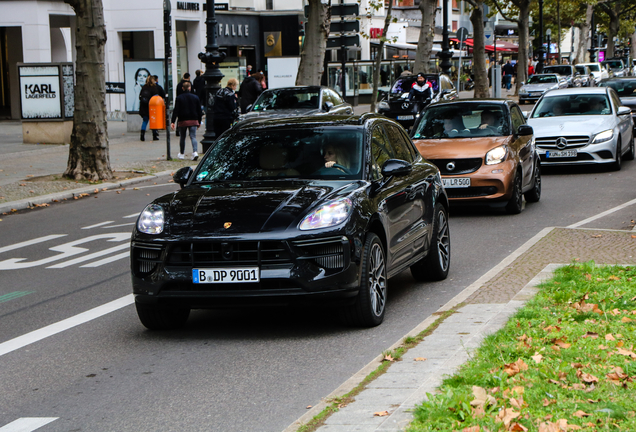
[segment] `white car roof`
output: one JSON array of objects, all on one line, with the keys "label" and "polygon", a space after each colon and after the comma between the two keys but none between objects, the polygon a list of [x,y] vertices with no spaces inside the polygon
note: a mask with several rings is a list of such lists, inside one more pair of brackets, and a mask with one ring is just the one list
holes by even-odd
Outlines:
[{"label": "white car roof", "polygon": [[580,87],[581,88],[574,88],[556,89],[549,92],[544,95],[545,98],[563,95],[567,95],[600,94],[607,94],[610,88],[606,87],[588,87],[584,88]]}]

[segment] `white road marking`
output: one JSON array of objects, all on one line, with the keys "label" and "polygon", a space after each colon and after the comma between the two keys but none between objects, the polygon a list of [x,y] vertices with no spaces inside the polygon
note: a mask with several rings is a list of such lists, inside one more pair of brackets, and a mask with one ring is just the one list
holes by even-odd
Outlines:
[{"label": "white road marking", "polygon": [[[128,249],[130,245],[128,243],[120,245],[90,254],[51,266],[45,268],[63,268],[79,263],[87,261],[125,249]],[[129,254],[127,251],[127,255]]]},{"label": "white road marking", "polygon": [[567,226],[567,228],[576,228],[603,217],[622,209],[631,205],[636,204],[636,199],[627,202],[623,204],[608,210],[586,219],[571,225]]},{"label": "white road marking", "polygon": [[88,249],[76,246],[96,240],[107,239],[111,242],[118,242],[130,239],[130,233],[111,233],[109,234],[94,235],[88,237],[70,242],[50,248],[49,250],[62,253],[53,256],[35,261],[22,262],[27,258],[13,258],[6,260],[0,262],[0,270],[12,270],[28,268],[43,265],[55,261],[62,260],[81,253],[88,251]]},{"label": "white road marking", "polygon": [[90,229],[113,223],[115,221],[106,221],[100,223],[85,227],[80,228],[82,229]]},{"label": "white road marking", "polygon": [[[134,303],[134,296],[130,294],[113,301],[66,319],[10,340],[0,344],[0,356],[4,355],[49,337],[90,321]],[[2,428],[0,432],[5,432]]]},{"label": "white road marking", "polygon": [[118,228],[119,227],[130,226],[135,225],[134,221],[133,223],[127,223],[115,225],[107,226],[102,227],[102,229]]},{"label": "white road marking", "polygon": [[41,427],[58,419],[57,417],[55,418],[21,418],[10,423],[1,428],[0,427],[0,432],[31,432]]},{"label": "white road marking", "polygon": [[171,186],[176,186],[176,184],[174,183],[168,183],[164,184],[162,184],[143,186],[139,186],[135,188],[137,189],[154,188],[158,187]]},{"label": "white road marking", "polygon": [[96,267],[116,261],[120,259],[128,258],[130,256],[130,252],[126,252],[121,254],[98,261],[88,264],[81,266],[81,268],[91,268]]},{"label": "white road marking", "polygon": [[24,247],[54,239],[66,236],[68,234],[58,234],[60,235],[54,234],[56,235],[50,235],[18,243],[0,248],[0,253],[21,248]]},{"label": "white road marking", "polygon": [[134,213],[126,216],[123,216],[123,218],[134,218],[139,216],[140,212],[136,212],[138,213]]}]

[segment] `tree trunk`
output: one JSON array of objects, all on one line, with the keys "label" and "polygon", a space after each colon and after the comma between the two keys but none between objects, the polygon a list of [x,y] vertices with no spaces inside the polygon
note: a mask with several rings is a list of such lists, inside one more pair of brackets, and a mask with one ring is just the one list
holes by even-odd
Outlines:
[{"label": "tree trunk", "polygon": [[580,27],[580,37],[579,42],[576,46],[576,53],[574,63],[584,63],[588,61],[589,57],[589,52],[587,51],[590,46],[590,37],[591,23],[593,11],[593,5],[587,4],[586,6],[585,21]]},{"label": "tree trunk", "polygon": [[519,36],[518,61],[515,91],[514,95],[517,96],[520,89],[527,80],[528,64],[529,23],[531,0],[523,0],[517,5],[519,10],[518,28]]},{"label": "tree trunk", "polygon": [[104,20],[102,0],[64,0],[75,10],[77,31],[76,36],[76,65],[75,108],[68,163],[64,176],[72,179],[94,181],[111,179],[113,175],[110,165],[105,101],[104,48],[107,37]]},{"label": "tree trunk", "polygon": [[329,32],[331,18],[330,15],[330,8],[331,2],[325,4],[318,0],[308,0],[309,15],[307,21],[305,29],[305,42],[300,56],[301,60],[296,81],[296,85],[320,85],[322,76],[324,72],[324,62],[326,49],[326,45]]},{"label": "tree trunk", "polygon": [[434,26],[437,4],[437,0],[421,0],[419,6],[422,16],[421,25],[418,43],[418,47],[416,53],[413,70],[415,74],[422,72],[427,73],[432,72],[430,65],[430,59],[433,45],[434,35]]},{"label": "tree trunk", "polygon": [[473,69],[475,77],[474,98],[487,98],[489,95],[489,89],[485,53],[485,38],[484,23],[483,2],[477,1],[471,13],[470,18],[473,28]]},{"label": "tree trunk", "polygon": [[618,33],[620,24],[619,20],[620,10],[620,4],[616,2],[616,5],[606,4],[604,5],[608,16],[610,20],[609,22],[607,39],[608,38],[606,54],[605,55],[606,58],[610,58],[614,57],[614,50],[615,46],[614,39]]},{"label": "tree trunk", "polygon": [[558,64],[562,64],[561,44],[562,38],[562,28],[561,24],[560,7],[560,0],[557,0],[557,19],[558,23],[557,40]]},{"label": "tree trunk", "polygon": [[[631,59],[636,59],[636,31],[635,33],[631,35],[631,45],[630,43],[631,49]],[[629,65],[629,66],[633,68],[633,65]]]},{"label": "tree trunk", "polygon": [[386,40],[387,34],[392,18],[391,14],[392,14],[393,1],[389,1],[388,9],[386,13],[386,16],[384,24],[383,32],[380,39],[379,47],[377,53],[373,70],[373,88],[371,100],[370,111],[375,112],[376,105],[380,78],[381,62],[382,61],[384,45]]}]

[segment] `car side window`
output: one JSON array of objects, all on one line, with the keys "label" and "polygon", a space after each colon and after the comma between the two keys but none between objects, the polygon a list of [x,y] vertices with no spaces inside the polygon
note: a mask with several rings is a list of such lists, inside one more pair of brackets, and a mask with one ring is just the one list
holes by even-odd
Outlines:
[{"label": "car side window", "polygon": [[413,156],[409,149],[408,144],[400,131],[396,126],[389,124],[385,124],[384,127],[387,134],[389,140],[389,144],[392,148],[396,159],[400,159],[409,162],[413,162]]},{"label": "car side window", "polygon": [[619,107],[622,105],[620,99],[617,94],[613,89],[610,89],[610,95],[612,102],[612,103],[614,106],[615,111],[617,112]]},{"label": "car side window", "polygon": [[523,116],[520,110],[517,106],[513,106],[512,108],[511,106],[511,116],[513,131],[514,134],[516,134],[518,130],[519,126],[520,126],[526,123]]},{"label": "car side window", "polygon": [[370,176],[372,180],[377,180],[382,178],[381,170],[385,162],[393,157],[392,152],[389,150],[388,141],[383,128],[378,125],[372,130],[371,149],[371,171]]}]

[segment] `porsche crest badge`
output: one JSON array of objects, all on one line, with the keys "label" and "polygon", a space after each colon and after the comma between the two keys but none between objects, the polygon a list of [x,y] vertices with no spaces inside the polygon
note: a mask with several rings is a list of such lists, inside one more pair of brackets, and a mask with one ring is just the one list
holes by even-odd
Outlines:
[{"label": "porsche crest badge", "polygon": [[229,229],[232,225],[232,222],[226,222],[225,224],[224,222],[224,227],[225,229]]}]

